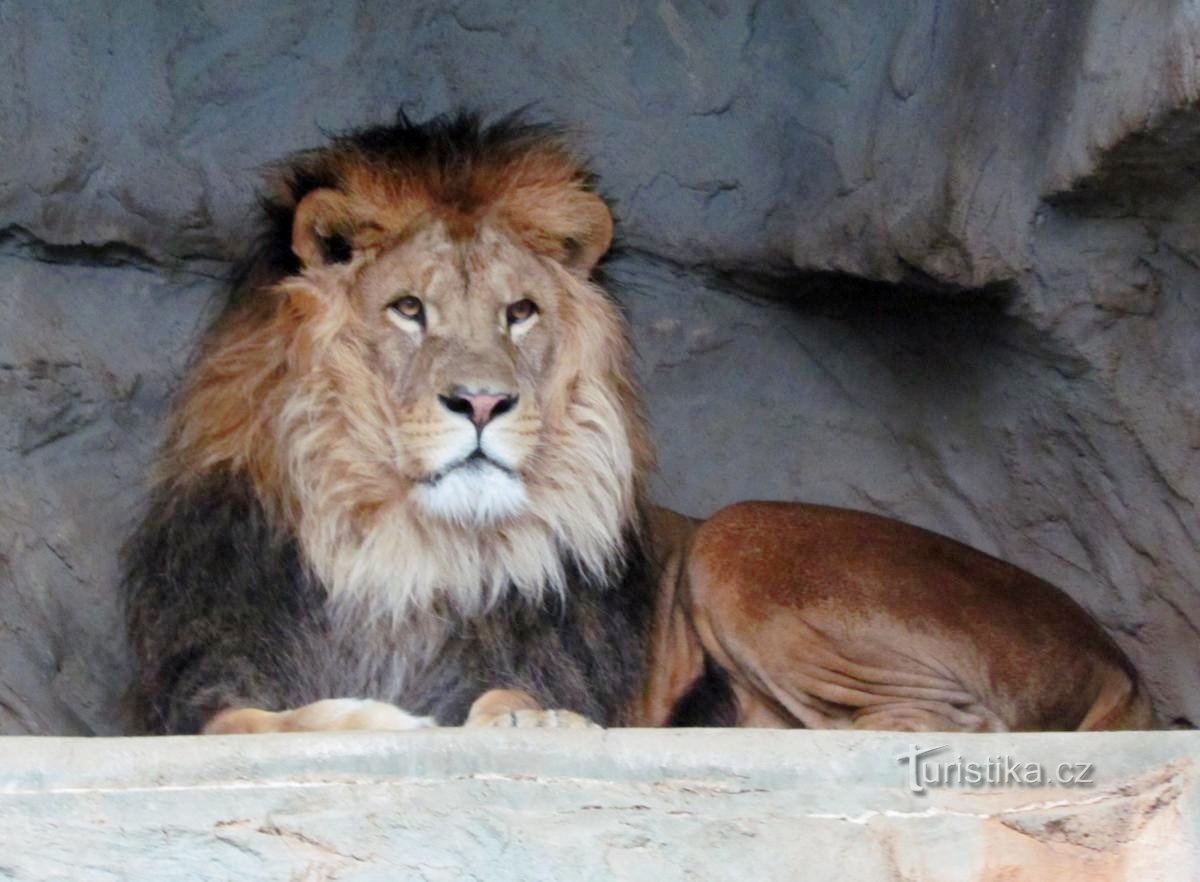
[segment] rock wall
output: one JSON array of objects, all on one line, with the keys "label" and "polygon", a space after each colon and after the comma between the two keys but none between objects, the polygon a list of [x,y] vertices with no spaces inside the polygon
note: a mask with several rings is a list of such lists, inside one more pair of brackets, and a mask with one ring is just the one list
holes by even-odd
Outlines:
[{"label": "rock wall", "polygon": [[606,271],[633,322],[661,463],[658,498],[697,515],[742,497],[799,498],[876,510],[930,527],[1012,560],[1064,587],[1101,619],[1145,672],[1165,720],[1200,723],[1200,520],[1200,232],[1197,170],[1200,10],[1190,1],[1089,0],[1053,5],[1031,2],[617,2],[573,8],[550,2],[294,3],[269,11],[222,2],[77,4],[0,1],[0,191],[0,733],[115,733],[125,668],[115,605],[116,551],[136,508],[168,395],[229,262],[246,244],[254,187],[264,164],[331,131],[388,118],[400,104],[417,118],[464,104],[502,113],[524,104],[571,127],[616,209],[622,246]]}]

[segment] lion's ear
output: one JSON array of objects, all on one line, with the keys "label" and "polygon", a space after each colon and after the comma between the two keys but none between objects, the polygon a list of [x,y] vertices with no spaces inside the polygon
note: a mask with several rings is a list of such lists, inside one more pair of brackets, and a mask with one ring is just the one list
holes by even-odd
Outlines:
[{"label": "lion's ear", "polygon": [[321,187],[306,194],[297,205],[293,216],[292,249],[305,267],[311,267],[344,262],[350,259],[356,225],[347,197],[338,191]]},{"label": "lion's ear", "polygon": [[587,276],[611,246],[613,234],[613,219],[607,205],[595,193],[580,191],[575,194],[572,216],[575,231],[563,236],[564,265]]},{"label": "lion's ear", "polygon": [[510,221],[529,245],[539,252],[553,257],[573,272],[586,277],[610,247],[613,234],[613,217],[602,199],[590,191],[565,187],[528,187],[510,194],[505,206]]}]

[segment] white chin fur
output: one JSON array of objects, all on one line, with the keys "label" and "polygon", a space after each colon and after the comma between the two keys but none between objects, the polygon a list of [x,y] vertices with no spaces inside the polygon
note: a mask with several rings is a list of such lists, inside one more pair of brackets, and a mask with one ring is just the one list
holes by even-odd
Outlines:
[{"label": "white chin fur", "polygon": [[485,464],[460,466],[431,484],[420,484],[414,490],[415,500],[430,514],[441,519],[466,525],[484,525],[505,519],[519,513],[527,504],[527,494],[523,483],[519,478],[492,465]]}]

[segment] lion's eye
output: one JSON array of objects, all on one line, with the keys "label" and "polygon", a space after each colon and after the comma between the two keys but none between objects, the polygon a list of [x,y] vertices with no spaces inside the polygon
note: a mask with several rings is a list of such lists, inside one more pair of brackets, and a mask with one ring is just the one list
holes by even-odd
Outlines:
[{"label": "lion's eye", "polygon": [[506,312],[507,321],[510,326],[527,320],[538,312],[538,306],[530,299],[526,298],[515,302],[508,306]]},{"label": "lion's eye", "polygon": [[411,295],[404,295],[388,304],[388,309],[406,318],[424,324],[424,306],[420,299]]}]

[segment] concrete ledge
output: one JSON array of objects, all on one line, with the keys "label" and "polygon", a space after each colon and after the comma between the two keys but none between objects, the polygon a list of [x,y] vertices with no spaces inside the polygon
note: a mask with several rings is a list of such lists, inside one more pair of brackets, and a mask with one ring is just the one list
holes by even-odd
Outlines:
[{"label": "concrete ledge", "polygon": [[[1197,783],[1200,732],[962,736],[877,733],[700,730],[584,732],[431,730],[424,732],[139,739],[0,738],[0,878],[26,880],[146,879],[445,880],[689,879],[772,880],[1055,880],[1192,880],[1200,878],[1200,788]],[[923,775],[945,778],[973,763],[984,776],[1030,775],[1034,763],[1048,779],[1091,767],[1092,784],[928,786],[923,794],[911,790],[910,751],[946,745],[923,758]]]}]

